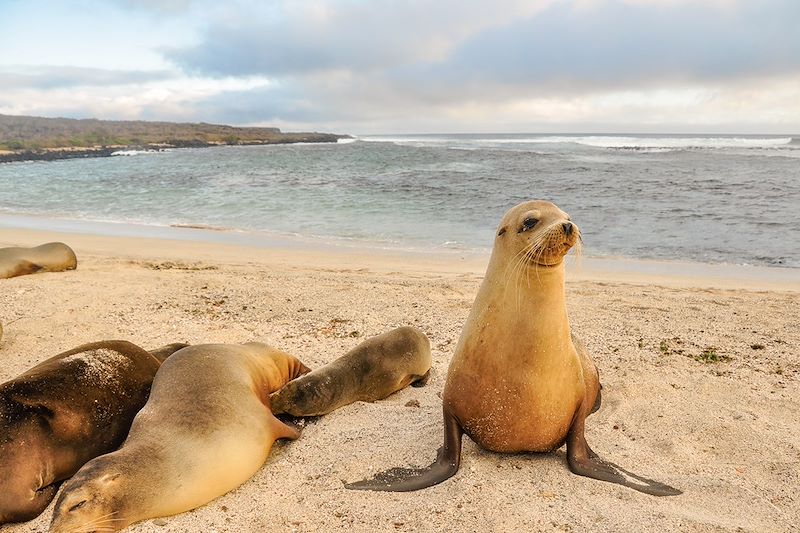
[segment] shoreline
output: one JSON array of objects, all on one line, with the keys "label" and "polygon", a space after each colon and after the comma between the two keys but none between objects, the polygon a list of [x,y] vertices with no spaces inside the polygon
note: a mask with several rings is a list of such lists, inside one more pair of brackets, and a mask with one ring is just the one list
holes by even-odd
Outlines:
[{"label": "shoreline", "polygon": [[354,137],[347,135],[320,133],[285,133],[283,139],[269,139],[254,141],[240,141],[235,143],[194,141],[172,141],[161,143],[157,143],[105,146],[48,148],[39,150],[6,150],[0,151],[0,164],[5,163],[37,161],[52,161],[82,158],[111,157],[119,152],[132,151],[150,151],[155,152],[167,150],[186,148],[207,148],[223,146],[254,146],[284,144],[315,143],[337,143],[341,139],[349,139]]},{"label": "shoreline", "polygon": [[[274,265],[293,268],[314,267],[370,269],[382,272],[440,273],[482,276],[489,258],[489,251],[396,248],[361,242],[344,242],[260,232],[178,226],[154,226],[123,223],[81,221],[0,213],[0,246],[32,246],[52,241],[63,241],[72,247],[80,257],[82,253],[124,259],[155,259],[173,261],[197,261],[230,263]],[[567,269],[568,281],[589,281],[686,288],[743,289],[761,291],[771,290],[800,292],[800,268],[746,265],[714,264],[678,260],[667,261],[618,257],[584,256],[568,258]]]}]

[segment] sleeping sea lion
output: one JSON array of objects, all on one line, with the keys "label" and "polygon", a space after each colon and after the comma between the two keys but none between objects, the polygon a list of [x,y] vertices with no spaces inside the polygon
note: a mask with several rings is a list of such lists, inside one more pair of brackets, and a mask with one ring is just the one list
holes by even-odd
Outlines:
[{"label": "sleeping sea lion", "polygon": [[153,378],[162,361],[185,344],[175,344],[149,352],[127,341],[102,341],[83,345],[48,359],[14,379],[0,385],[0,523],[26,521],[38,516],[53,498],[61,481],[71,476],[87,461],[117,448],[125,438],[135,414],[146,402]]},{"label": "sleeping sea lion", "polygon": [[265,463],[275,439],[297,439],[300,431],[275,419],[269,408],[269,395],[308,370],[300,361],[290,355],[258,342],[236,345],[216,344],[190,346],[177,352],[163,364],[153,383],[150,399],[134,420],[128,437],[120,449],[90,461],[67,482],[56,504],[50,532],[63,533],[78,531],[116,531],[141,520],[185,512],[207,503],[244,483]]},{"label": "sleeping sea lion", "polygon": [[54,242],[30,248],[14,247],[0,248],[0,279],[8,278],[40,272],[58,272],[68,270],[74,270],[77,266],[77,259],[73,250],[64,243]]},{"label": "sleeping sea lion", "polygon": [[406,326],[367,339],[343,356],[326,365],[290,382],[271,396],[271,407],[274,414],[286,413],[295,416],[316,416],[326,414],[338,408],[356,401],[370,402],[382,399],[409,385],[422,386],[427,380],[431,365],[430,343],[425,335],[417,328]]}]

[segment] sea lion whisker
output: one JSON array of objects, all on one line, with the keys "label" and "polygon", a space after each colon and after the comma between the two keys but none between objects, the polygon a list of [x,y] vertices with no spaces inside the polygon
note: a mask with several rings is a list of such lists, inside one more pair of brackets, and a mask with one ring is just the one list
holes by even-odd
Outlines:
[{"label": "sea lion whisker", "polygon": [[513,256],[504,270],[504,291],[508,291],[508,283],[513,277],[515,280],[515,286],[516,284],[518,267],[524,263],[524,257],[528,250],[534,246],[536,242],[533,242],[524,247]]},{"label": "sea lion whisker", "polygon": [[521,276],[517,274],[524,269],[524,265],[527,260],[527,256],[532,252],[530,251],[523,255],[518,262],[518,266],[515,270],[514,274],[515,286],[515,304],[518,313],[520,310],[520,297],[521,291],[520,286]]},{"label": "sea lion whisker", "polygon": [[[93,531],[110,524],[110,523],[124,521],[122,518],[110,518],[118,512],[114,511],[98,517],[95,517],[90,520],[79,525],[74,529],[69,530],[75,533]],[[108,529],[112,531],[114,529]]]},{"label": "sea lion whisker", "polygon": [[527,247],[523,248],[524,254],[517,259],[512,275],[515,285],[515,301],[518,312],[520,308],[520,288],[521,274],[525,269],[532,255],[533,255],[540,244],[539,240],[534,240]]},{"label": "sea lion whisker", "polygon": [[535,242],[531,242],[520,250],[513,256],[509,260],[504,271],[504,280],[507,281],[508,277],[508,273],[510,270],[513,274],[514,267],[516,266],[516,259],[521,256],[525,254],[529,248],[535,245]]}]

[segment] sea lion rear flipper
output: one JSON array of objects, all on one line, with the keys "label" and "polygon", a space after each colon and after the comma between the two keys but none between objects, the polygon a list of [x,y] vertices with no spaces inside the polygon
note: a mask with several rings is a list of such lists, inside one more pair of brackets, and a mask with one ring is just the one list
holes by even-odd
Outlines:
[{"label": "sea lion rear flipper", "polygon": [[396,467],[377,474],[371,479],[345,484],[346,488],[356,490],[367,490],[401,492],[414,491],[436,485],[450,478],[458,471],[460,464],[461,443],[463,430],[457,420],[444,409],[444,441],[443,446],[439,448],[436,461],[426,468],[410,468]]},{"label": "sea lion rear flipper", "polygon": [[3,278],[11,278],[24,275],[32,274],[43,270],[44,266],[25,260],[21,260],[8,269],[3,275],[0,275]]},{"label": "sea lion rear flipper", "polygon": [[672,496],[682,494],[680,490],[659,482],[632,473],[615,464],[601,459],[596,453],[592,451],[585,439],[584,432],[584,424],[587,413],[582,409],[574,421],[567,438],[567,456],[570,469],[575,474],[613,483],[625,486],[638,491],[655,496]]}]

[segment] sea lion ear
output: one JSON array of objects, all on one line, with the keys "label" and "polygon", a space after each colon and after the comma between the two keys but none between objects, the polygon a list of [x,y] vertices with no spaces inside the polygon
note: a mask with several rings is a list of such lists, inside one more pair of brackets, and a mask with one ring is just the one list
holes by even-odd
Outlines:
[{"label": "sea lion ear", "polygon": [[121,473],[117,472],[116,473],[112,473],[102,476],[101,481],[105,483],[110,483],[114,481],[121,476]]},{"label": "sea lion ear", "polygon": [[497,236],[501,236],[506,233],[507,229],[507,227],[505,226],[498,231]]}]

